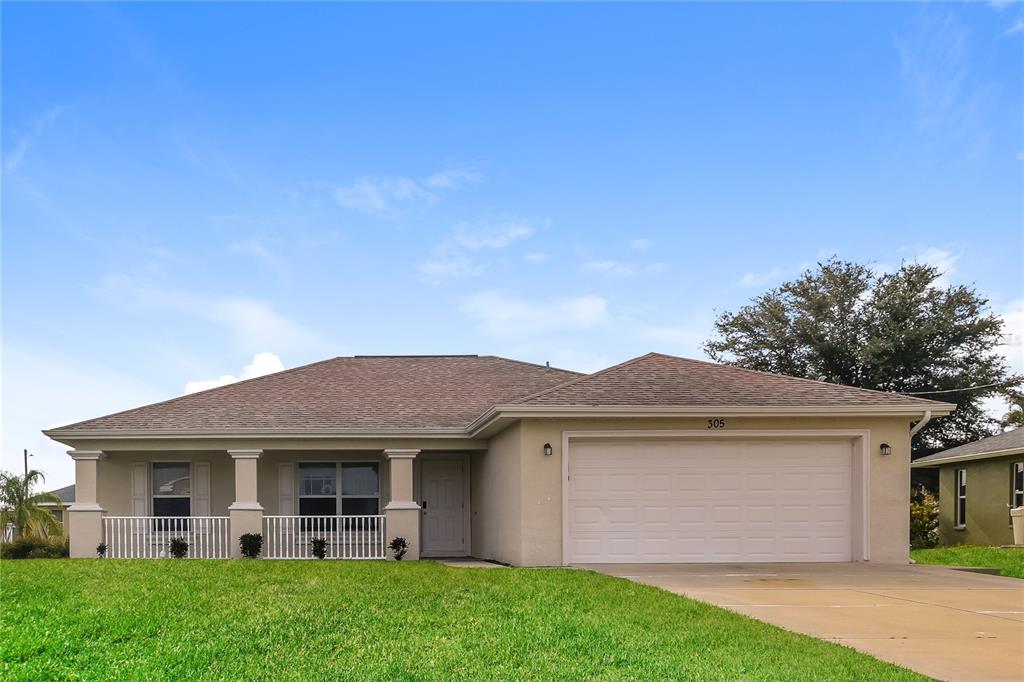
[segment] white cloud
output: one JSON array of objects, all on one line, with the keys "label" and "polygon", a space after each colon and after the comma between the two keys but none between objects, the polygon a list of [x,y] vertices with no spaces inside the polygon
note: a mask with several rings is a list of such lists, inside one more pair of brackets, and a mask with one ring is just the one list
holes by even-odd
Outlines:
[{"label": "white cloud", "polygon": [[580,272],[593,273],[619,277],[630,277],[640,272],[652,274],[658,273],[667,269],[667,263],[659,262],[644,265],[608,260],[589,261],[580,266]]},{"label": "white cloud", "polygon": [[1011,301],[1003,310],[1000,315],[1004,323],[1004,342],[998,349],[1006,358],[1012,371],[1019,373],[1024,373],[1024,298]]},{"label": "white cloud", "polygon": [[515,241],[532,236],[537,231],[533,226],[523,220],[511,220],[494,223],[485,221],[480,221],[474,224],[462,224],[457,227],[451,237],[455,244],[469,250],[492,249],[504,248]]},{"label": "white cloud", "polygon": [[918,263],[928,265],[934,267],[939,271],[940,275],[932,285],[939,288],[944,288],[950,285],[950,279],[957,271],[955,266],[960,257],[960,255],[949,250],[931,247],[920,252],[912,259]]},{"label": "white cloud", "polygon": [[597,295],[587,295],[535,301],[495,291],[485,291],[464,298],[460,305],[460,310],[478,322],[484,332],[498,336],[512,336],[533,335],[545,330],[589,328],[606,321],[609,317],[607,300]]},{"label": "white cloud", "polygon": [[[1024,374],[1024,297],[1009,302],[1002,310],[997,312],[1003,321],[1003,343],[995,349],[1006,358],[1011,373]],[[983,400],[983,408],[992,418],[1000,419],[1009,409],[1010,405],[1002,397],[990,397]]]},{"label": "white cloud", "polygon": [[1024,18],[1019,18],[1013,22],[1006,32],[1008,34],[1014,34],[1024,32]]},{"label": "white cloud", "polygon": [[5,172],[9,173],[14,171],[20,164],[32,146],[65,111],[65,107],[57,106],[45,111],[34,120],[29,130],[19,137],[13,150],[3,156],[3,167]]},{"label": "white cloud", "polygon": [[285,368],[281,360],[276,354],[268,352],[255,353],[251,362],[242,369],[241,373],[238,377],[229,374],[221,375],[218,379],[208,380],[198,380],[188,381],[185,386],[186,394],[205,390],[233,383],[239,381],[267,375],[284,370]]},{"label": "white cloud", "polygon": [[610,260],[600,260],[586,263],[580,266],[581,272],[603,274],[626,277],[634,275],[634,266]]},{"label": "white cloud", "polygon": [[144,280],[121,275],[107,275],[95,291],[104,300],[125,309],[140,311],[169,311],[195,316],[226,327],[233,333],[237,345],[242,349],[254,352],[259,348],[273,347],[286,351],[304,350],[321,351],[331,347],[318,334],[275,310],[273,304],[268,301],[246,297],[210,296],[162,288]]},{"label": "white cloud", "polygon": [[440,200],[442,191],[458,189],[469,183],[482,181],[482,176],[474,171],[462,169],[451,169],[432,174],[421,180],[401,176],[385,177],[365,177],[359,178],[349,185],[336,188],[333,193],[335,200],[345,208],[362,212],[381,219],[394,218],[400,215],[403,207],[419,203],[432,204]]},{"label": "white cloud", "polygon": [[435,173],[424,178],[422,184],[427,187],[440,190],[445,189],[458,189],[468,184],[483,182],[483,175],[476,171],[469,169],[452,169]]},{"label": "white cloud", "polygon": [[528,222],[516,218],[497,222],[483,221],[459,224],[433,249],[429,257],[418,265],[418,270],[430,280],[439,280],[481,275],[486,268],[470,254],[481,251],[502,249],[515,242],[532,236],[537,230]]},{"label": "white cloud", "polygon": [[762,273],[747,272],[738,280],[737,285],[743,287],[754,287],[763,286],[776,281],[785,274],[786,270],[780,267],[775,267],[769,271]]},{"label": "white cloud", "polygon": [[654,244],[653,240],[648,239],[644,238],[638,238],[630,241],[630,248],[640,251],[645,251],[652,247]]},{"label": "white cloud", "polygon": [[485,267],[464,253],[448,253],[436,252],[433,256],[417,265],[418,270],[429,279],[435,281],[482,275]]},{"label": "white cloud", "polygon": [[525,255],[524,258],[527,262],[534,264],[542,264],[548,261],[553,257],[550,254],[541,252],[532,252]]}]

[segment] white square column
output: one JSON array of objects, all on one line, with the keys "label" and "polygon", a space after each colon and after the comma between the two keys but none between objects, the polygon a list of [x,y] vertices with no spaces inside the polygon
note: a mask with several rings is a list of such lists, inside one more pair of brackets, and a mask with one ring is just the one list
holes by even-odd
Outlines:
[{"label": "white square column", "polygon": [[263,533],[263,507],[258,501],[258,462],[263,452],[261,449],[227,450],[234,461],[235,475],[235,501],[229,506],[230,534],[232,545],[232,556],[241,557],[239,539],[245,533]]},{"label": "white square column", "polygon": [[85,558],[97,556],[97,546],[103,542],[103,519],[105,511],[98,503],[98,462],[106,457],[103,451],[94,451],[72,450],[67,452],[75,462],[76,475],[75,488],[76,500],[68,508],[68,518],[67,529],[69,536],[70,556],[74,558]]},{"label": "white square column", "polygon": [[[383,451],[389,463],[390,491],[390,500],[384,509],[386,520],[386,544],[396,537],[402,537],[408,542],[408,550],[405,558],[412,560],[420,559],[420,527],[421,515],[420,506],[413,500],[413,463],[420,450],[416,449],[388,449]],[[389,550],[387,558],[393,558]]]}]

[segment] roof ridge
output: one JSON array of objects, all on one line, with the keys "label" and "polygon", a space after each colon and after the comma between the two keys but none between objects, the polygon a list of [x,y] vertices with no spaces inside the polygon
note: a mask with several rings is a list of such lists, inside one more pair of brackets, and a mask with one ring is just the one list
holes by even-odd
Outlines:
[{"label": "roof ridge", "polygon": [[584,380],[602,375],[613,370],[627,366],[646,358],[658,355],[658,353],[650,352],[604,369],[588,374],[584,374],[566,382],[523,397],[510,404],[521,404],[527,401],[565,387],[576,384]]},{"label": "roof ridge", "polygon": [[173,403],[199,395],[232,388],[244,384],[292,373],[315,366],[345,359],[343,355],[334,357],[255,377],[248,378],[198,391],[188,393],[152,403],[111,413],[94,418],[82,420],[43,431],[59,431],[72,428],[93,421],[126,414],[140,410]]},{"label": "roof ridge", "polygon": [[788,379],[820,385],[824,385],[883,395],[896,396],[928,403],[942,403],[938,401],[911,396],[893,391],[885,391],[814,379],[753,369],[726,362],[715,362],[660,353],[650,353],[654,355],[671,358],[688,362],[717,367],[726,367],[763,376]]},{"label": "roof ridge", "polygon": [[536,363],[490,354],[491,355],[476,356],[474,357],[492,358],[512,363],[524,365],[541,369],[548,369],[575,374],[581,377],[586,375],[580,372],[563,368],[555,367],[548,364],[546,365],[542,365]]}]

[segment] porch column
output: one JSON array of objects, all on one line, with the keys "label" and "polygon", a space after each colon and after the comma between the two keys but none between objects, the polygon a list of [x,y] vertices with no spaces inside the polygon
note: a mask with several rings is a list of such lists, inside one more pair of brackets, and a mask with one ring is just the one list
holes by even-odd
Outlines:
[{"label": "porch column", "polygon": [[97,557],[96,547],[103,541],[103,518],[105,511],[98,503],[98,462],[107,456],[101,451],[72,450],[67,453],[75,462],[76,475],[75,486],[75,502],[68,507],[68,522],[67,527],[70,544],[70,556],[74,558]]},{"label": "porch column", "polygon": [[233,557],[241,557],[239,540],[242,535],[248,533],[262,533],[263,507],[258,501],[257,482],[258,461],[263,452],[261,449],[227,451],[234,461],[235,477],[235,501],[229,506],[230,530]]},{"label": "porch column", "polygon": [[[386,544],[396,537],[404,537],[408,543],[408,551],[405,558],[411,560],[419,559],[420,551],[420,506],[413,500],[413,463],[420,450],[416,449],[390,449],[383,451],[389,463],[390,487],[390,500],[384,510],[386,518]],[[388,559],[392,556],[389,550]]]}]

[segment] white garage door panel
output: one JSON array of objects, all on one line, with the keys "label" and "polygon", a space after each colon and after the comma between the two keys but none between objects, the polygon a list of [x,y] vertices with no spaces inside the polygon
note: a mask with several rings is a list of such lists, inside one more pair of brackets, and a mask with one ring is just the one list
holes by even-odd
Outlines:
[{"label": "white garage door panel", "polygon": [[579,443],[571,445],[567,496],[569,561],[579,563],[635,562],[844,561],[851,560],[851,444],[842,442],[770,441],[688,441]]}]

